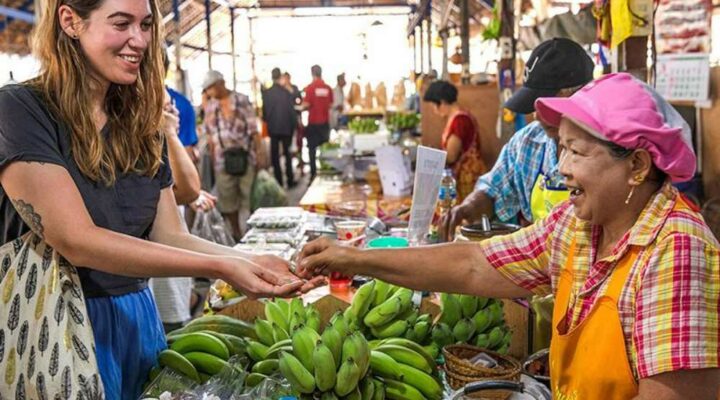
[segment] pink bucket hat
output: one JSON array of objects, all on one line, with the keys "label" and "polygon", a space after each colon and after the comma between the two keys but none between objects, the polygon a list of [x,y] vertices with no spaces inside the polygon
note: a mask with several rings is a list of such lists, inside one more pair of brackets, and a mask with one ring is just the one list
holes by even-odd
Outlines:
[{"label": "pink bucket hat", "polygon": [[651,155],[655,166],[669,175],[673,182],[682,182],[690,180],[694,175],[696,167],[696,157],[693,150],[690,127],[676,110],[652,88],[627,73],[618,73],[604,76],[588,84],[569,98],[539,98],[535,104],[538,117],[547,124],[558,127],[562,118],[567,118],[600,139],[611,142],[628,149],[646,149]]}]

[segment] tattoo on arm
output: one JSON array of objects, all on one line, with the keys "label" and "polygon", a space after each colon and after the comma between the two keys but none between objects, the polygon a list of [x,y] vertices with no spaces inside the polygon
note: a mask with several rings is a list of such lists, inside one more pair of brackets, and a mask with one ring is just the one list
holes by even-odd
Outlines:
[{"label": "tattoo on arm", "polygon": [[33,206],[29,203],[27,203],[20,199],[12,200],[13,205],[18,213],[24,221],[34,233],[38,235],[42,239],[44,239],[44,228],[42,224],[42,220],[40,215],[35,211]]}]

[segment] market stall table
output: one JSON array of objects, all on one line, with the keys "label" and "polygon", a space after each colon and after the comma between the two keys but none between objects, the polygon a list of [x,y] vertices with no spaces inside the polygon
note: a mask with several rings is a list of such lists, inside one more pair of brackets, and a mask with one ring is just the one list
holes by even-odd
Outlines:
[{"label": "market stall table", "polygon": [[355,217],[359,218],[376,217],[390,225],[406,225],[409,219],[411,203],[411,197],[390,198],[374,192],[368,185],[358,183],[346,184],[339,180],[324,176],[318,176],[310,186],[300,202],[300,206],[307,211],[335,216]]}]

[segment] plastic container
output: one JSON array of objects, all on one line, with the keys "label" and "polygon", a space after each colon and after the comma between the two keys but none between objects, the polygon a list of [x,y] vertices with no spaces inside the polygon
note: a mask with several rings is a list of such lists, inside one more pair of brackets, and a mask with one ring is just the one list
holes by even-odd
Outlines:
[{"label": "plastic container", "polygon": [[409,246],[408,240],[406,238],[387,236],[377,238],[369,242],[367,246],[369,248],[405,248]]}]

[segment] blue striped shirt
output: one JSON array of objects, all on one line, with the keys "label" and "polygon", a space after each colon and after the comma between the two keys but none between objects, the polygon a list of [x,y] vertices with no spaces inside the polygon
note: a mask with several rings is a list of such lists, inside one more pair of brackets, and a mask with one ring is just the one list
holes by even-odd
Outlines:
[{"label": "blue striped shirt", "polygon": [[533,221],[530,201],[533,188],[539,174],[543,173],[549,179],[548,183],[554,187],[562,187],[563,178],[558,172],[557,146],[556,142],[547,136],[539,122],[535,121],[518,131],[514,135],[502,149],[498,159],[492,170],[479,178],[474,189],[482,191],[494,200],[494,210],[497,217],[503,221],[508,221],[520,213],[528,221]]}]

